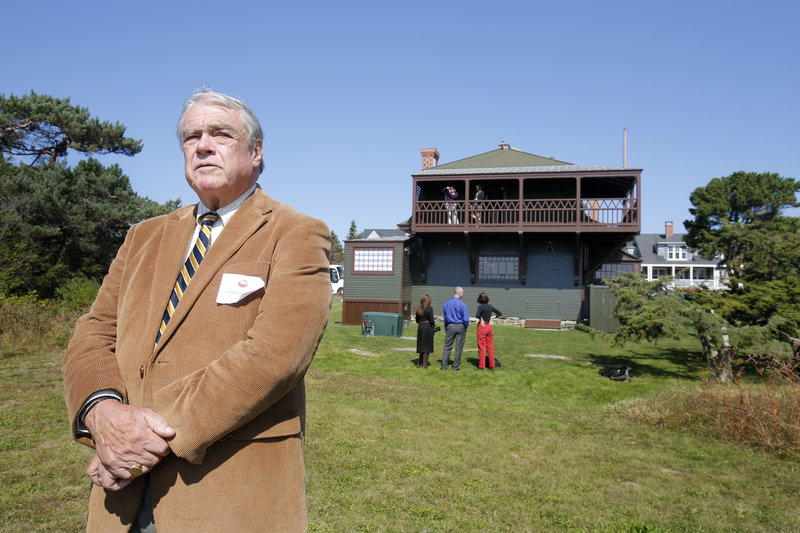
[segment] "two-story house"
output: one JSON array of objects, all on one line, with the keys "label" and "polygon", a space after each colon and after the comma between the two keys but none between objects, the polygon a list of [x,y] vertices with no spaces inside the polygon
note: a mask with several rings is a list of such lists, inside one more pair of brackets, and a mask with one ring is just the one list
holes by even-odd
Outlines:
[{"label": "two-story house", "polygon": [[640,169],[578,165],[524,152],[502,142],[496,150],[440,165],[436,148],[422,148],[423,169],[412,175],[411,199],[412,215],[393,237],[375,231],[359,240],[345,241],[345,274],[347,281],[343,302],[343,323],[358,324],[362,311],[393,311],[409,316],[424,293],[431,295],[435,312],[440,313],[442,304],[453,295],[453,287],[460,284],[465,290],[464,300],[473,313],[479,292],[487,291],[492,303],[506,315],[524,318],[530,327],[560,327],[562,320],[582,320],[586,285],[597,270],[640,231]]},{"label": "two-story house", "polygon": [[666,221],[664,234],[642,234],[637,236],[628,246],[626,250],[641,259],[641,273],[649,280],[655,280],[664,276],[671,276],[675,277],[671,285],[682,288],[695,287],[703,285],[713,290],[727,289],[727,276],[725,270],[718,266],[719,260],[708,260],[701,258],[699,254],[689,249],[683,239],[684,234],[674,233],[673,221]]}]

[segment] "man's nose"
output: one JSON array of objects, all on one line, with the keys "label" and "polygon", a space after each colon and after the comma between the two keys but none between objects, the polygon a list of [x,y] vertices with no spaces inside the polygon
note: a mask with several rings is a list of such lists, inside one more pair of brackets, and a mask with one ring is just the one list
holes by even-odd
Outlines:
[{"label": "man's nose", "polygon": [[200,153],[213,153],[214,149],[214,145],[212,136],[207,132],[203,132],[200,137],[196,146],[196,150]]}]

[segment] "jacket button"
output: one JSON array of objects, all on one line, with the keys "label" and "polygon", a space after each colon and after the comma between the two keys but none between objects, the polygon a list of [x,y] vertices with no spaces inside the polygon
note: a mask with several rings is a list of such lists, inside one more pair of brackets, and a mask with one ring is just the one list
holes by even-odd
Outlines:
[{"label": "jacket button", "polygon": [[141,367],[140,365],[139,372],[140,378],[143,378],[144,374],[144,369],[143,364]]}]

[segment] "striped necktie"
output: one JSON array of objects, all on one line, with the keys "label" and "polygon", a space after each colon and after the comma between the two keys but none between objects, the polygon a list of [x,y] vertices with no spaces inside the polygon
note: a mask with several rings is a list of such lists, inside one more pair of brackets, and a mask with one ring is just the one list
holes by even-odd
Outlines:
[{"label": "striped necktie", "polygon": [[197,238],[194,245],[178,275],[161,322],[156,338],[154,348],[157,347],[158,343],[180,300],[189,283],[203,259],[209,247],[211,232],[211,226],[220,218],[218,214],[214,212],[208,212],[200,218],[201,227]]}]

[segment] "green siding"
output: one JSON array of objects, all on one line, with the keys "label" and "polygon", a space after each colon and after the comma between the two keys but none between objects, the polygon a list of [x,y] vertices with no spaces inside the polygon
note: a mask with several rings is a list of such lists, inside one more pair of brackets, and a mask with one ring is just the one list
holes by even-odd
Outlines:
[{"label": "green siding", "polygon": [[352,248],[348,247],[345,259],[346,276],[345,281],[345,295],[348,300],[386,300],[401,301],[403,293],[403,244],[390,242],[381,247],[390,247],[394,249],[394,272],[390,274],[360,274],[352,272]]},{"label": "green siding", "polygon": [[614,314],[613,310],[617,299],[612,293],[610,288],[606,286],[593,286],[589,286],[588,295],[589,305],[590,327],[608,333],[614,332],[621,325]]},{"label": "green siding", "polygon": [[[485,290],[490,299],[490,303],[500,310],[505,317],[516,317],[526,319],[580,320],[581,314],[581,289],[512,288],[501,288],[488,286],[470,285],[464,287],[464,301],[473,317],[477,309],[477,297],[480,292]],[[416,309],[422,295],[427,293],[431,296],[434,313],[441,316],[444,302],[453,296],[454,286],[414,285],[412,293],[412,309]]]}]

